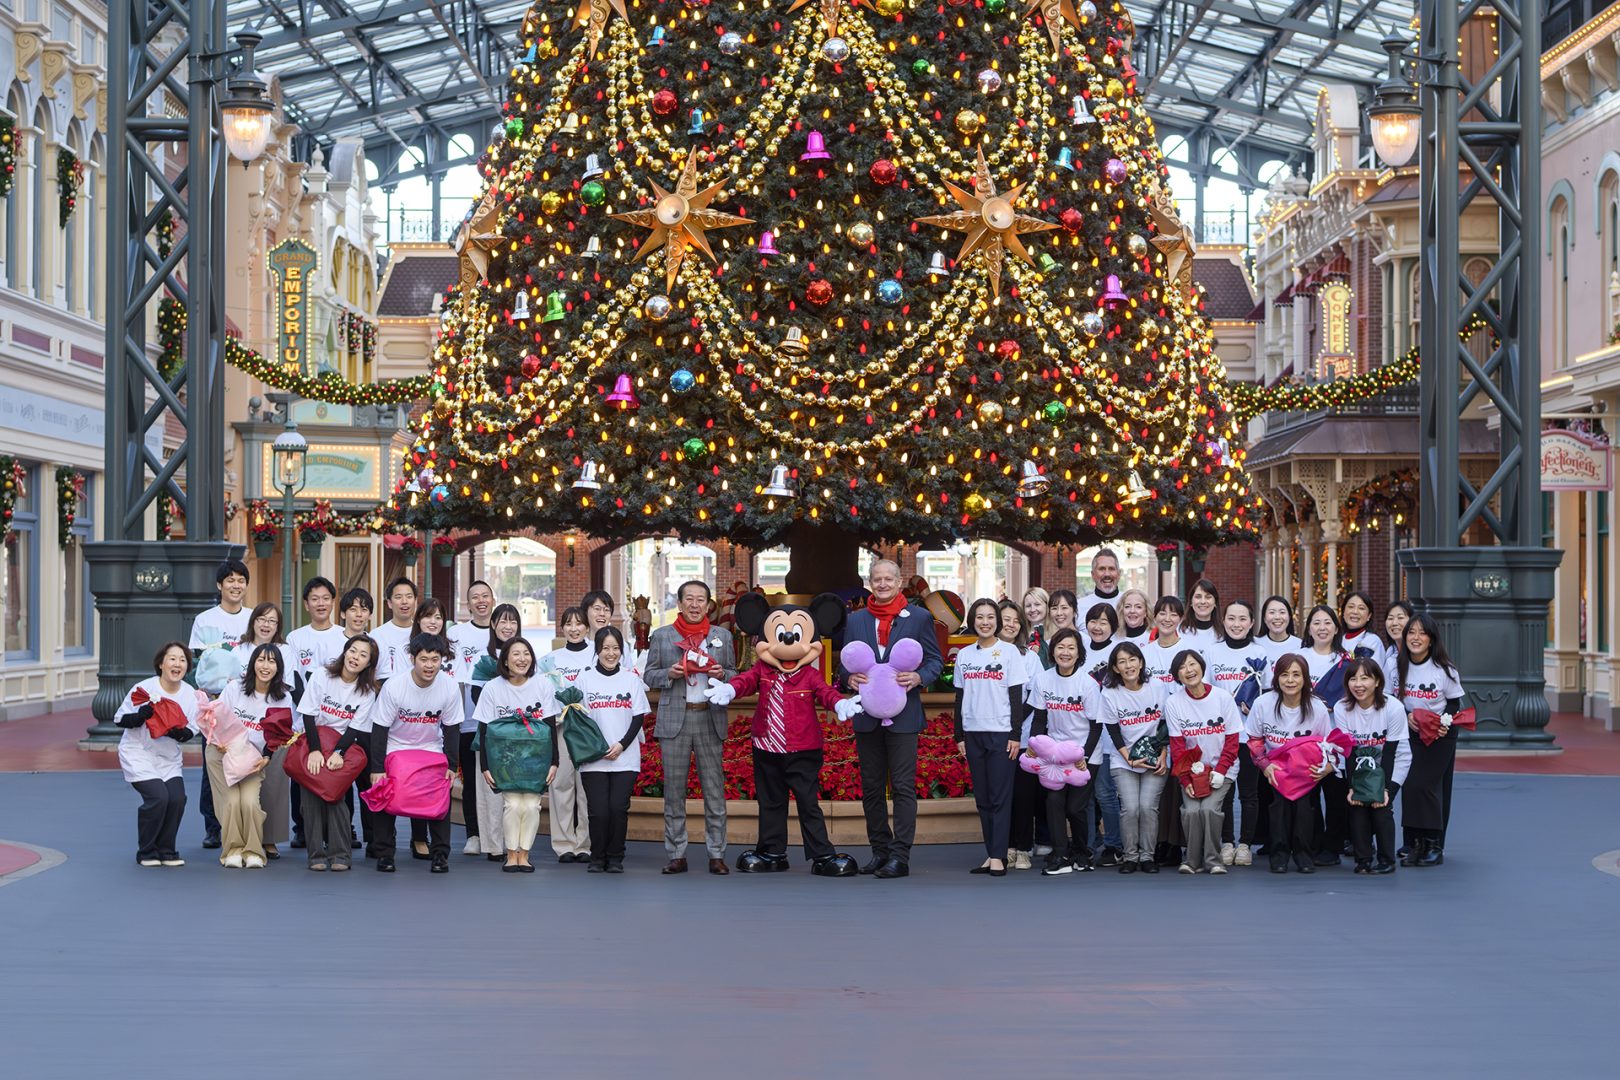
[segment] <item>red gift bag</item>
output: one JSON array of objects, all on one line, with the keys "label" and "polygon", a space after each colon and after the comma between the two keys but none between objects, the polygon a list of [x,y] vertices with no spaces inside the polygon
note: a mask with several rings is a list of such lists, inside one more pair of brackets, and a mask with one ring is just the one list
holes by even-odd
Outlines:
[{"label": "red gift bag", "polygon": [[[344,752],[343,763],[339,769],[332,770],[323,765],[318,775],[311,775],[307,769],[308,749],[301,732],[290,740],[288,753],[283,763],[284,772],[295,782],[329,804],[339,801],[367,765],[367,754],[357,743],[349,745]],[[331,753],[342,735],[337,729],[319,725],[317,731],[323,756]]]},{"label": "red gift bag", "polygon": [[161,738],[169,732],[187,726],[187,719],[180,705],[171,698],[162,697],[153,700],[143,688],[136,688],[131,696],[132,703],[138,707],[149,703],[153,704],[154,714],[144,722],[152,739]]},{"label": "red gift bag", "polygon": [[[1418,733],[1425,745],[1431,745],[1441,737],[1441,714],[1425,709],[1413,710],[1412,717],[1417,725]],[[1472,708],[1467,708],[1454,715],[1451,720],[1451,727],[1476,730],[1476,711]]]},{"label": "red gift bag", "polygon": [[267,750],[273,753],[292,739],[294,734],[294,720],[292,710],[287,708],[271,708],[266,710],[262,723],[261,730]]},{"label": "red gift bag", "polygon": [[1182,788],[1189,798],[1198,799],[1207,797],[1212,793],[1211,774],[1207,767],[1194,771],[1193,766],[1201,762],[1201,750],[1197,745],[1189,747],[1184,753],[1172,755],[1171,772],[1181,784]]}]

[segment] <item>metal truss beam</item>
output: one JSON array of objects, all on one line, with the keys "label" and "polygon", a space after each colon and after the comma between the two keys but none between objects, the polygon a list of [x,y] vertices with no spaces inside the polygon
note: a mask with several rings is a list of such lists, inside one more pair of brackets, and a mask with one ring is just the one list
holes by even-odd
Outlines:
[{"label": "metal truss beam", "polygon": [[369,13],[348,10],[338,5],[326,18],[311,19],[308,4],[300,3],[300,17],[280,30],[267,32],[259,49],[264,53],[285,46],[365,29],[386,27],[409,15],[435,10],[442,6],[443,0],[381,0]]}]

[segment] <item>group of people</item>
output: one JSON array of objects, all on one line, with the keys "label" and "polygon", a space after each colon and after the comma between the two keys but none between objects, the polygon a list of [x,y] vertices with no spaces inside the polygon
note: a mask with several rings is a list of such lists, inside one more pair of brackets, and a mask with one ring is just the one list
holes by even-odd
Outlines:
[{"label": "group of people", "polygon": [[[122,771],[139,795],[137,861],[143,866],[183,866],[175,840],[187,798],[181,776],[183,742],[206,738],[200,800],[207,847],[229,868],[262,868],[289,847],[304,850],[311,872],[349,871],[358,849],[383,873],[396,870],[396,812],[411,814],[411,855],[446,873],[451,849],[449,799],[409,801],[425,760],[430,794],[461,774],[466,853],[501,862],[506,873],[530,873],[544,790],[555,858],[602,874],[623,872],[630,800],[648,730],[660,741],[664,774],[664,874],[687,873],[686,777],[694,764],[702,790],[707,871],[728,875],[724,759],[730,697],[754,689],[738,672],[731,632],[710,622],[711,589],[699,580],[679,586],[677,619],[653,632],[644,655],[628,652],[608,594],[596,590],[560,615],[557,647],[524,638],[519,611],[478,580],[467,589],[468,621],[451,624],[442,605],[402,577],[388,584],[386,620],[373,628],[373,597],[315,577],[302,590],[308,623],[287,634],[275,604],[246,608],[247,566],[230,560],[218,569],[219,604],[198,616],[189,641],[168,641],[117,710]],[[1272,872],[1310,872],[1352,854],[1357,874],[1442,864],[1462,689],[1432,621],[1397,601],[1375,627],[1368,598],[1352,592],[1336,612],[1318,605],[1299,628],[1285,599],[1221,604],[1214,584],[1199,580],[1186,601],[1119,589],[1119,558],[1105,548],[1092,560],[1093,592],[1029,590],[1021,601],[974,600],[964,628],[976,638],[954,657],[955,734],[970,771],[986,854],[972,872],[996,876],[1035,866],[1053,876],[1117,866],[1119,872],[1225,873],[1266,853]],[[840,668],[825,697],[854,728],[870,857],[858,872],[884,879],[907,876],[916,825],[917,739],[926,722],[921,694],[945,670],[931,615],[902,596],[899,566],[879,559],[868,574],[869,599],[842,624],[841,645],[863,642],[880,661],[908,639],[923,659],[894,677],[906,699],[879,719],[859,699],[871,675]],[[490,764],[490,724],[546,725],[551,758],[542,783],[503,789]],[[1068,746],[1068,781],[1049,791],[1037,779],[1037,749]],[[568,723],[587,726],[596,751],[578,755]],[[1438,737],[1419,739],[1419,709],[1439,715]],[[216,736],[222,716],[245,734],[229,744]],[[765,850],[764,835],[746,870],[786,854]],[[1396,798],[1403,808],[1404,844],[1395,849]],[[806,854],[818,868],[829,859],[807,837]],[[1300,765],[1302,742],[1322,750]]]}]

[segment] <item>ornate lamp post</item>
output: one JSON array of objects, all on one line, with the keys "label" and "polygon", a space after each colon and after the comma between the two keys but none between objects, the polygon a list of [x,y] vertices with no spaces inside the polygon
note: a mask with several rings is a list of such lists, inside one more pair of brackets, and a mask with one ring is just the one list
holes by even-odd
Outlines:
[{"label": "ornate lamp post", "polygon": [[283,577],[282,600],[283,619],[290,621],[294,596],[295,550],[294,497],[305,487],[307,442],[297,429],[289,414],[284,432],[277,437],[272,446],[272,459],[275,481],[282,494]]}]

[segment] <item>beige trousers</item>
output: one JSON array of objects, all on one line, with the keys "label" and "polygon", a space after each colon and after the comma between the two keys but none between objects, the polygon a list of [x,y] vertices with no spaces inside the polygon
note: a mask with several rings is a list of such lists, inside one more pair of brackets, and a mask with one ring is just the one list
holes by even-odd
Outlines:
[{"label": "beige trousers", "polygon": [[590,853],[589,827],[585,794],[577,771],[564,745],[560,748],[558,773],[547,794],[550,816],[550,831],[554,853],[558,855],[571,854],[584,856]]},{"label": "beige trousers", "polygon": [[508,851],[526,851],[532,848],[539,827],[542,795],[534,793],[515,793],[505,793],[499,797],[503,805],[503,832]]},{"label": "beige trousers", "polygon": [[[503,796],[493,791],[475,760],[472,771],[476,774],[477,795],[474,801],[478,824],[480,851],[487,855],[499,855],[512,846],[508,841],[506,831],[503,827]],[[467,800],[464,799],[464,815]]]},{"label": "beige trousers", "polygon": [[209,744],[205,750],[205,764],[213,792],[216,815],[221,825],[221,861],[232,853],[239,856],[256,855],[262,859],[265,855],[263,836],[265,813],[260,804],[260,792],[265,770],[260,771],[232,786],[227,784],[223,770],[223,752]]}]

